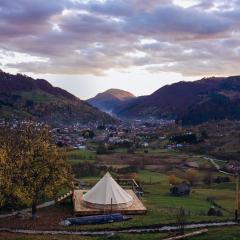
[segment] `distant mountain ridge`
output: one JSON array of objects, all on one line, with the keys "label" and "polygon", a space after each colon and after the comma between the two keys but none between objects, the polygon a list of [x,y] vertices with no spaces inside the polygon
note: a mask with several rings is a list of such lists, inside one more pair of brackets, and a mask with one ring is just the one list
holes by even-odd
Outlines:
[{"label": "distant mountain ridge", "polygon": [[133,94],[127,91],[122,90],[118,89],[110,89],[106,91],[98,94],[94,97],[87,100],[87,102],[91,104],[92,106],[96,107],[101,110],[107,112],[111,113],[121,105],[122,105],[122,103],[136,98]]},{"label": "distant mountain ridge", "polygon": [[122,105],[113,111],[118,117],[130,119],[135,118],[143,119],[150,118],[162,118],[175,119],[182,122],[184,124],[196,124],[211,120],[216,120],[228,118],[229,119],[240,119],[240,76],[234,76],[230,77],[218,77],[204,78],[200,80],[192,82],[179,82],[171,85],[167,85],[159,89],[152,94],[147,96],[138,97],[132,101]]},{"label": "distant mountain ridge", "polygon": [[112,122],[116,121],[115,119],[93,107],[66,91],[58,87],[54,87],[48,82],[46,80],[40,79],[35,80],[27,76],[19,74],[14,75],[0,71],[0,118],[7,118],[11,119],[15,118],[20,119],[32,119],[40,121],[44,121],[50,124],[56,125],[61,124],[83,123],[100,121],[107,122]]}]

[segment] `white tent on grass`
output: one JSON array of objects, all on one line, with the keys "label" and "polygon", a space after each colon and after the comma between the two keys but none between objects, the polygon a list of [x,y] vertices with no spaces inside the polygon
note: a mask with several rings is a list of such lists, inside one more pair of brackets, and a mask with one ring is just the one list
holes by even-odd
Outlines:
[{"label": "white tent on grass", "polygon": [[133,201],[133,197],[124,190],[112,177],[108,171],[101,180],[91,189],[85,194],[83,196],[83,200],[84,202],[88,207],[104,209],[123,209],[128,207],[131,206]]}]

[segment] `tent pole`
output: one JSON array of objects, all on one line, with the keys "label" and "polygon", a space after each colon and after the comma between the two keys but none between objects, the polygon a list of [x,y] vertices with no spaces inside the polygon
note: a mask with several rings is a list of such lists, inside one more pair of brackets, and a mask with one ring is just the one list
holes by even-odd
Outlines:
[{"label": "tent pole", "polygon": [[111,199],[111,215],[112,213],[112,197]]}]

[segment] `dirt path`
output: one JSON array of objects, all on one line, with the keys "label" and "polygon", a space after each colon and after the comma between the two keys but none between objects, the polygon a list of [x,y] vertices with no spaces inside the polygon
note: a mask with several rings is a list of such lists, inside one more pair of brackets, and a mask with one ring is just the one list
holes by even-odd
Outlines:
[{"label": "dirt path", "polygon": [[[59,197],[59,198],[56,199],[58,200],[53,200],[46,202],[43,203],[38,205],[37,208],[38,209],[40,209],[55,205],[55,204],[60,202],[69,197],[70,195],[71,197],[72,191],[70,191],[64,195]],[[28,208],[21,210],[17,211],[7,214],[2,214],[0,215],[0,219],[1,219],[14,216],[20,213],[32,212],[30,211],[33,209],[29,208]]]},{"label": "dirt path", "polygon": [[[119,233],[129,233],[133,234],[146,233],[157,233],[163,232],[176,231],[178,230],[178,226],[172,225],[166,225],[166,226],[147,228],[148,227],[126,229],[120,230],[109,230],[87,231],[78,231],[58,230],[54,231],[54,230],[49,231],[37,230],[18,229],[0,228],[0,232],[17,233],[23,234],[40,235],[38,234],[45,235],[74,235],[91,236],[108,235],[106,236],[113,235]],[[209,227],[213,227],[230,226],[238,225],[238,223],[233,221],[227,221],[225,222],[219,222],[199,223],[189,224],[185,225],[185,229],[196,229]]]},{"label": "dirt path", "polygon": [[211,164],[215,167],[217,171],[224,174],[233,176],[234,175],[230,173],[225,171],[222,171],[220,166],[215,162],[215,160],[220,161],[224,161],[222,160],[218,160],[210,157],[199,155],[195,157],[199,157],[207,160],[210,161]]}]

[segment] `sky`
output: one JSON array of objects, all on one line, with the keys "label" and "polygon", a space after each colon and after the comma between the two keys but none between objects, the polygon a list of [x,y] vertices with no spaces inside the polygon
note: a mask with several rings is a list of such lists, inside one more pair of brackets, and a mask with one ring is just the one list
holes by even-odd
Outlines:
[{"label": "sky", "polygon": [[184,80],[191,81],[199,79],[203,77],[239,75],[240,51],[240,0],[49,0],[0,0],[0,69],[12,73],[18,72],[29,75],[35,78],[43,78],[49,81],[55,86],[64,88],[82,99],[86,99],[110,88],[118,88],[130,91],[138,96],[149,94],[164,85]]}]

